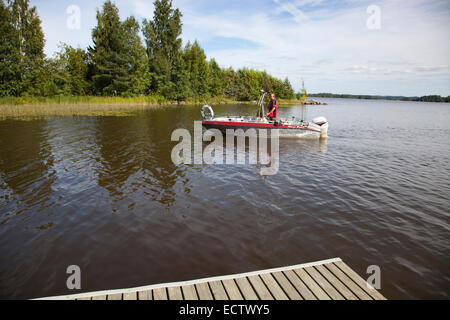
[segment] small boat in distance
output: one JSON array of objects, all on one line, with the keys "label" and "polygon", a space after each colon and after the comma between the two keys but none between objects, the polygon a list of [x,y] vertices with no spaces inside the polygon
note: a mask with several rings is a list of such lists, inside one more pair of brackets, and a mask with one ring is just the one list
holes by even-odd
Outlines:
[{"label": "small boat in distance", "polygon": [[270,120],[266,115],[264,104],[264,99],[267,94],[268,93],[261,89],[261,96],[258,105],[258,112],[255,117],[247,116],[238,116],[214,117],[214,110],[208,105],[203,106],[201,110],[203,119],[202,124],[206,129],[218,129],[224,132],[228,129],[242,129],[245,131],[251,128],[260,129],[279,130],[279,137],[326,138],[328,131],[328,120],[324,117],[320,117],[316,118],[311,121],[300,120],[293,117],[289,119],[284,119]]}]

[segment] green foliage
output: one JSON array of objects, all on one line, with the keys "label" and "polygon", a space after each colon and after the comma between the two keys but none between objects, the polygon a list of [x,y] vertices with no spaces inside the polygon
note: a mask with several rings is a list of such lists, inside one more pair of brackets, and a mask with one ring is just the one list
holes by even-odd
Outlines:
[{"label": "green foliage", "polygon": [[17,48],[18,48],[18,37],[16,37],[16,32],[12,24],[12,20],[10,10],[2,0],[0,0],[0,96],[16,96],[19,94],[18,90],[20,78],[19,79],[20,71],[18,68],[19,56]]},{"label": "green foliage", "polygon": [[141,95],[146,93],[151,81],[147,56],[146,55],[146,51],[142,43],[142,41],[139,35],[140,30],[140,26],[137,20],[133,16],[126,19],[122,25],[124,34],[126,53],[127,51],[128,61],[130,81],[126,95]]},{"label": "green foliage", "polygon": [[109,0],[97,12],[97,24],[92,31],[93,46],[85,50],[62,44],[58,53],[52,58],[46,59],[43,52],[44,40],[40,21],[35,7],[29,9],[29,0],[12,0],[5,4],[4,0],[0,0],[0,96],[24,96],[25,101],[31,101],[28,97],[51,97],[63,102],[63,97],[81,97],[89,95],[135,97],[143,95],[161,97],[161,101],[225,101],[236,100],[249,101],[258,99],[261,89],[276,93],[279,98],[290,99],[295,95],[288,79],[282,80],[274,78],[265,72],[244,68],[236,71],[231,68],[223,69],[214,59],[208,60],[198,41],[188,42],[183,48],[181,37],[182,32],[181,11],[173,8],[171,0],[158,0],[154,2],[155,11],[152,20],[143,19],[142,28],[144,44],[140,36],[141,26],[133,16],[121,21],[117,6]]},{"label": "green foliage", "polygon": [[45,56],[43,50],[45,41],[43,32],[41,26],[41,21],[37,14],[36,7],[29,7],[29,0],[20,0],[8,1],[8,5],[1,0],[0,11],[1,19],[0,26],[1,30],[0,51],[0,72],[1,82],[0,87],[2,96],[9,95],[18,96],[24,94],[38,95],[42,93],[42,89],[41,85],[43,78],[44,58]]},{"label": "green foliage", "polygon": [[190,95],[202,97],[207,95],[209,92],[208,80],[209,72],[209,66],[204,51],[196,40],[192,45],[188,42],[184,50],[183,54],[185,62],[189,80],[190,85],[189,90]]},{"label": "green foliage", "polygon": [[93,64],[92,77],[95,93],[102,95],[124,95],[128,96],[145,94],[150,83],[150,77],[148,63],[144,46],[139,35],[140,29],[139,22],[133,17],[129,17],[123,22],[120,21],[119,12],[118,8],[110,1],[105,1],[102,11],[97,11],[97,25],[93,30],[92,35],[94,44],[94,48],[89,48],[89,53]]},{"label": "green foliage", "polygon": [[97,10],[97,26],[93,29],[92,34],[94,45],[89,51],[95,70],[93,75],[94,87],[97,93],[103,95],[119,95],[127,91],[130,83],[129,78],[128,51],[126,45],[124,29],[120,20],[118,8],[110,1],[106,1],[103,6],[102,11]]},{"label": "green foliage", "polygon": [[295,92],[288,78],[286,77],[283,83],[283,92],[281,97],[280,95],[280,98],[287,99],[294,99],[295,97]]},{"label": "green foliage", "polygon": [[450,102],[450,96],[444,97],[438,96],[440,95],[432,95],[428,96],[425,96],[418,98],[418,101],[431,102]]},{"label": "green foliage", "polygon": [[231,68],[229,68],[221,71],[223,82],[224,94],[229,98],[231,98],[242,101],[251,101],[258,100],[260,94],[260,90],[263,89],[268,92],[276,94],[279,99],[294,99],[295,94],[289,81],[287,78],[283,81],[274,77],[269,75],[265,70],[263,72],[245,68],[235,71]]},{"label": "green foliage", "polygon": [[224,77],[224,72],[220,67],[217,62],[213,59],[212,58],[208,65],[208,91],[213,97],[217,97],[221,95],[223,95],[225,89],[226,83]]},{"label": "green foliage", "polygon": [[360,95],[343,94],[321,93],[315,94],[309,94],[309,96],[314,97],[337,98],[358,99],[381,100],[392,100],[411,101],[434,102],[450,102],[450,96],[446,97],[442,97],[438,95],[425,96],[419,97],[415,97],[393,96],[382,96]]},{"label": "green foliage", "polygon": [[[50,76],[57,88],[54,92],[54,94],[79,96],[83,96],[89,93],[89,89],[90,85],[87,79],[89,70],[88,63],[88,56],[86,52],[78,47],[77,49],[62,43],[60,51],[56,54],[56,58],[52,59],[49,59],[47,69],[50,69],[53,76]],[[52,95],[50,92],[47,96]]]},{"label": "green foliage", "polygon": [[181,52],[182,41],[180,36],[182,32],[181,13],[178,9],[172,9],[172,1],[166,0],[157,0],[153,3],[155,7],[153,20],[144,19],[143,24],[143,32],[145,41],[147,48],[147,54],[149,61],[149,69],[153,76],[152,82],[150,88],[151,91],[159,93],[166,97],[173,99],[177,98],[177,85],[179,84],[183,87],[186,81],[182,75],[175,72],[181,72],[180,68],[183,67]]}]

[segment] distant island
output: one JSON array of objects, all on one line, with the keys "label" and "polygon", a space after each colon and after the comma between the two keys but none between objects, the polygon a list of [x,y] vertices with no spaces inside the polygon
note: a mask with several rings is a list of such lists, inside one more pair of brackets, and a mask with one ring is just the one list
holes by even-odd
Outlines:
[{"label": "distant island", "polygon": [[309,97],[335,98],[359,99],[388,100],[410,101],[433,102],[443,102],[450,103],[450,96],[444,97],[437,95],[432,95],[419,97],[391,96],[364,95],[339,94],[325,93],[318,93],[314,94],[308,94]]}]

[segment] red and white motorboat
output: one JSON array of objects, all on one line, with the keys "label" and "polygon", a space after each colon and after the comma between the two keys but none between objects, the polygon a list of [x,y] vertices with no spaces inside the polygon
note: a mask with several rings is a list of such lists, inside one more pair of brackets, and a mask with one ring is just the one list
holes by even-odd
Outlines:
[{"label": "red and white motorboat", "polygon": [[224,132],[228,129],[242,129],[245,131],[251,128],[258,129],[278,130],[280,137],[296,137],[319,138],[327,138],[329,124],[325,117],[320,117],[316,118],[311,121],[299,120],[294,117],[290,119],[283,119],[271,120],[265,116],[264,99],[267,93],[263,91],[258,104],[258,112],[255,117],[247,116],[238,116],[214,117],[214,111],[210,106],[206,105],[201,110],[203,118],[202,125],[207,129],[218,129]]}]

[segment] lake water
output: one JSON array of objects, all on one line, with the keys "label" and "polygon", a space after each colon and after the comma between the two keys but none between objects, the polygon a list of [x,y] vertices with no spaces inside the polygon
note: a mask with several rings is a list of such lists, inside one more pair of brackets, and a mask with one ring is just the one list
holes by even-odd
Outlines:
[{"label": "lake water", "polygon": [[[309,108],[308,119],[321,115],[330,121],[329,137],[326,141],[280,140],[280,167],[277,175],[262,177],[256,165],[173,165],[170,152],[176,143],[170,142],[172,131],[178,128],[193,130],[193,121],[201,119],[199,107],[177,106],[138,112],[132,117],[71,117],[29,121],[0,120],[0,299],[29,298],[75,293],[66,288],[66,270],[69,265],[81,266],[82,292],[130,287],[238,273],[339,257],[365,278],[368,265],[378,265],[381,269],[381,293],[390,299],[431,298],[450,299],[450,104],[336,99],[321,99],[330,105]],[[217,115],[255,114],[255,106],[238,105],[214,106]],[[300,116],[300,108],[293,106],[280,109],[281,116]]]}]

